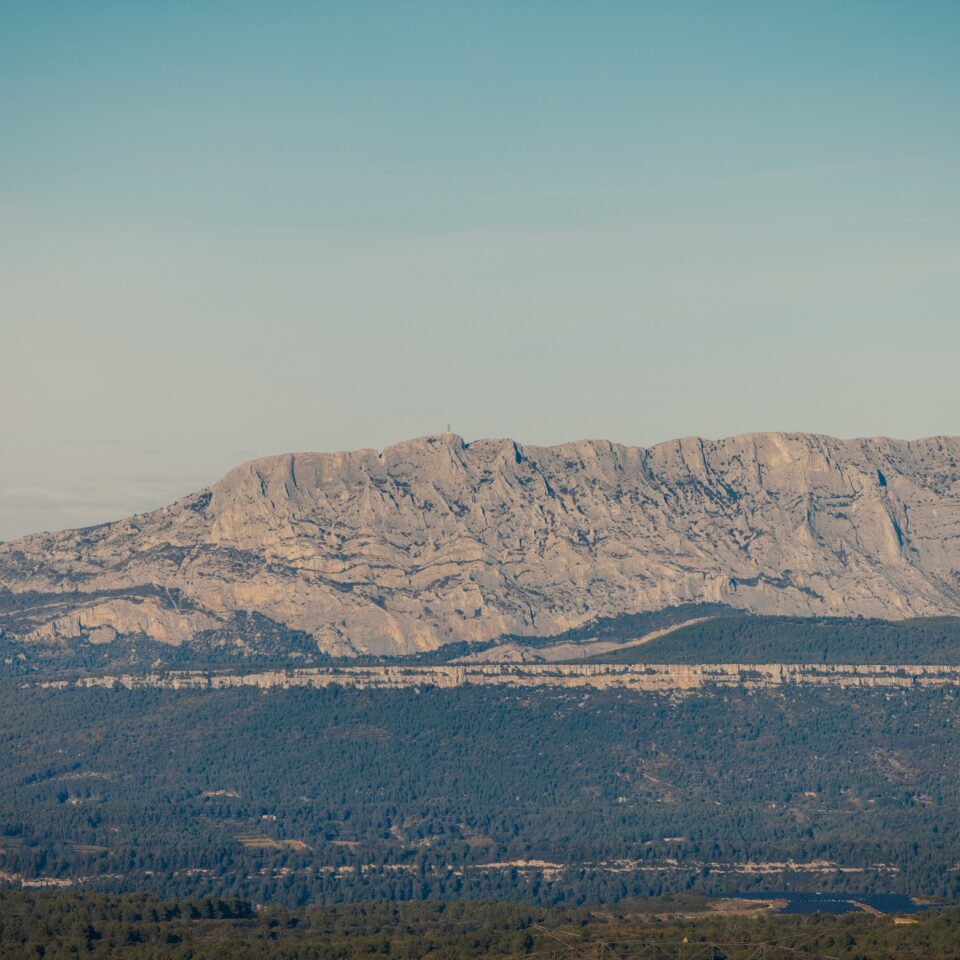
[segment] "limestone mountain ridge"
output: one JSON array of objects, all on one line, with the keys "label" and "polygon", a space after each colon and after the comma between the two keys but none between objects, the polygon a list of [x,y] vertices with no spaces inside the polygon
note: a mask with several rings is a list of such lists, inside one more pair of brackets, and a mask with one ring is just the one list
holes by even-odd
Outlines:
[{"label": "limestone mountain ridge", "polygon": [[505,634],[550,636],[599,618],[698,602],[721,603],[759,613],[900,618],[960,612],[960,438],[842,440],[814,434],[760,432],[715,441],[690,437],[642,449],[596,440],[541,447],[492,438],[468,443],[454,434],[428,436],[376,451],[288,454],[243,463],[211,486],[158,510],[96,527],[32,535],[0,546],[0,631],[12,643],[107,643],[119,637],[142,637],[172,646],[208,642],[242,646],[273,633],[337,656],[414,653],[457,641],[485,641]]}]

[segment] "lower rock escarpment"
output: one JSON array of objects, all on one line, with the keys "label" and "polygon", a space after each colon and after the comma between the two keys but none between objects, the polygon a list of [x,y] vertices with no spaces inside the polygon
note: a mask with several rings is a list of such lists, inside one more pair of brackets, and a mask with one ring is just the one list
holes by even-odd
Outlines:
[{"label": "lower rock escarpment", "polygon": [[89,676],[73,680],[39,681],[35,686],[54,689],[102,687],[130,689],[215,690],[243,687],[262,689],[304,687],[319,688],[335,686],[363,689],[414,689],[423,687],[454,688],[465,686],[550,687],[591,690],[614,689],[668,693],[687,693],[711,687],[736,687],[746,689],[764,689],[790,685],[816,685],[902,689],[918,687],[960,687],[960,666],[776,664],[607,665],[603,664],[473,664],[424,667],[396,666],[347,666],[238,673],[218,673],[197,671]]}]

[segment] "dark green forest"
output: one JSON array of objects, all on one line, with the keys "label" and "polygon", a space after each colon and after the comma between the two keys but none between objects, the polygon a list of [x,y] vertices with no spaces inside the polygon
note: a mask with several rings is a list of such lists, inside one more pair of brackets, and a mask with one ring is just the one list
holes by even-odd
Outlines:
[{"label": "dark green forest", "polygon": [[10,882],[68,880],[92,889],[144,891],[163,896],[242,898],[294,907],[313,901],[437,899],[518,900],[571,906],[688,890],[710,893],[785,889],[885,891],[953,898],[960,893],[960,715],[955,691],[785,687],[754,692],[726,688],[683,697],[632,692],[464,687],[453,690],[242,689],[217,691],[25,689],[8,680],[0,686],[0,868]]},{"label": "dark green forest", "polygon": [[644,958],[718,960],[841,957],[853,960],[936,960],[957,957],[960,940],[960,912],[950,907],[918,915],[915,925],[899,925],[891,918],[866,914],[786,916],[721,912],[695,897],[628,902],[616,908],[554,908],[498,903],[365,903],[335,906],[313,906],[293,911],[280,907],[258,908],[246,901],[216,899],[172,900],[143,895],[0,892],[0,960],[73,960],[78,956],[120,960],[352,960],[388,956],[399,960],[539,957],[576,960]]},{"label": "dark green forest", "polygon": [[455,643],[398,662],[447,663],[462,656],[509,643],[535,650],[560,643],[587,643],[600,640],[628,643],[656,631],[677,627],[673,632],[636,646],[588,657],[587,662],[622,663],[681,663],[752,662],[944,664],[960,664],[960,617],[932,617],[898,621],[844,617],[797,617],[754,615],[725,605],[704,603],[676,606],[657,611],[603,618],[553,636],[535,637],[511,635],[480,644]]},{"label": "dark green forest", "polygon": [[589,658],[587,662],[624,663],[768,663],[773,662],[878,664],[960,664],[960,618],[948,617],[895,621],[848,618],[820,618],[776,617],[728,613],[684,627],[640,645]]}]

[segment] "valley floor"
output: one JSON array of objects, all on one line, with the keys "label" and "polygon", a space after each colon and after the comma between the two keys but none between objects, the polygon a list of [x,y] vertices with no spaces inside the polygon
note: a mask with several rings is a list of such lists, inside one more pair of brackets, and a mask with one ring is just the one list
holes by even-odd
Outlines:
[{"label": "valley floor", "polygon": [[368,902],[334,907],[309,907],[296,911],[262,907],[237,899],[163,900],[146,895],[21,894],[0,892],[0,960],[22,960],[27,957],[62,960],[80,955],[105,960],[281,960],[345,960],[383,956],[408,960],[452,960],[534,958],[563,960],[794,960],[799,956],[814,960],[945,960],[958,956],[958,910],[944,907],[910,919],[869,914],[781,916],[770,913],[771,905],[731,900],[714,902],[691,894],[625,902],[615,909],[594,907],[574,909],[484,902],[382,904]]}]

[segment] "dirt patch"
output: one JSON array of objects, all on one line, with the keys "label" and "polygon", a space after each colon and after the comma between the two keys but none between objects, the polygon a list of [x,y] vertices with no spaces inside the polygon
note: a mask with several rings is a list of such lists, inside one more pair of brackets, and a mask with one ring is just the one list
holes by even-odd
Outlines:
[{"label": "dirt patch", "polygon": [[307,852],[312,850],[312,848],[302,840],[292,839],[283,840],[283,844],[288,847],[299,852]]},{"label": "dirt patch", "polygon": [[246,848],[255,849],[273,849],[278,850],[282,847],[279,842],[271,838],[249,835],[242,835],[237,837],[238,842]]},{"label": "dirt patch", "polygon": [[353,852],[354,852],[360,848],[361,844],[359,841],[343,840],[333,840],[328,843],[332,846],[343,847]]}]

